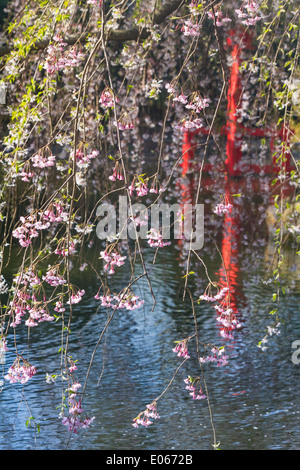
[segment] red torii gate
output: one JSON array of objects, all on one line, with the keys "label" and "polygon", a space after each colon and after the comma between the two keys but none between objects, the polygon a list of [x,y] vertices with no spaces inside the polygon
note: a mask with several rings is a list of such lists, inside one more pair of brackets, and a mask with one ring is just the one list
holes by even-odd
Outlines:
[{"label": "red torii gate", "polygon": [[[237,36],[235,32],[231,31],[230,35],[227,39],[227,47],[231,49],[232,63],[230,70],[230,76],[228,85],[227,104],[227,124],[222,129],[220,133],[227,136],[226,147],[226,157],[225,164],[228,176],[239,176],[250,171],[256,173],[263,171],[266,173],[278,173],[281,168],[276,161],[277,157],[275,150],[275,144],[276,140],[286,143],[286,147],[289,148],[289,131],[282,126],[280,130],[271,127],[261,128],[247,128],[238,123],[238,111],[242,94],[242,89],[239,70],[240,64],[240,57],[241,47],[246,47],[251,50],[251,44],[252,38],[248,33],[242,32]],[[241,139],[242,135],[258,137],[268,137],[271,139],[270,144],[270,150],[273,156],[273,163],[268,165],[250,164],[243,165],[243,172],[240,167],[242,158]],[[209,128],[201,128],[195,131],[187,131],[184,133],[182,150],[183,157],[182,164],[183,175],[192,169],[194,153],[194,136],[198,134],[209,135]],[[288,173],[292,168],[290,158],[290,154],[286,153],[283,164],[282,165]],[[206,163],[203,169],[206,173],[212,170],[212,164]],[[239,44],[233,42],[238,38],[240,40]]]}]

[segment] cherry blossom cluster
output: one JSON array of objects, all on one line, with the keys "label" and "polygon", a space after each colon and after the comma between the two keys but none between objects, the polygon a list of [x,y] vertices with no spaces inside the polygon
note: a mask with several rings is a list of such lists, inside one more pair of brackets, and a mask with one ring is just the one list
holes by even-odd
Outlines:
[{"label": "cherry blossom cluster", "polygon": [[63,417],[62,422],[63,425],[68,427],[68,430],[76,434],[80,429],[85,429],[89,427],[93,421],[94,421],[95,417],[89,418],[87,417],[83,418],[84,409],[82,407],[80,398],[78,401],[76,400],[78,388],[82,387],[80,383],[76,382],[68,390],[70,396],[68,400],[69,408],[69,414],[67,417]]},{"label": "cherry blossom cluster", "polygon": [[249,0],[248,3],[245,3],[244,6],[239,9],[236,9],[235,11],[238,17],[238,18],[242,19],[242,23],[248,26],[252,26],[256,24],[257,22],[261,20],[261,15],[259,11],[259,5],[253,1]]},{"label": "cherry blossom cluster", "polygon": [[34,176],[34,174],[31,170],[31,165],[32,157],[27,160],[24,163],[19,170],[19,171],[17,174],[17,176],[21,178],[21,180],[27,182],[31,182],[31,181]]},{"label": "cherry blossom cluster", "polygon": [[1,351],[5,351],[3,352],[9,351],[9,350],[6,344],[6,338],[2,336],[0,338],[0,347]]},{"label": "cherry blossom cluster", "polygon": [[56,72],[69,68],[78,66],[85,55],[76,51],[75,47],[72,50],[66,51],[64,49],[67,45],[59,35],[55,35],[53,38],[54,43],[49,45],[47,49],[47,56],[44,67],[48,74],[53,74]]},{"label": "cherry blossom cluster", "polygon": [[26,218],[22,216],[20,217],[20,221],[22,225],[16,228],[12,233],[13,237],[17,238],[19,240],[19,244],[23,247],[28,247],[32,243],[32,239],[39,236],[39,230],[47,229],[50,225],[50,223],[45,224],[37,221],[35,215],[31,215]]},{"label": "cherry blossom cluster", "polygon": [[87,0],[87,4],[96,5],[97,5],[101,6],[102,2],[102,0]]},{"label": "cherry blossom cluster", "polygon": [[11,301],[9,305],[10,305],[10,309],[8,312],[9,315],[13,316],[13,320],[11,324],[11,327],[15,327],[21,323],[22,321],[22,317],[27,313],[30,308],[30,303],[29,305],[28,301],[31,297],[29,293],[25,290],[22,289],[15,292],[14,300]]},{"label": "cherry blossom cluster", "polygon": [[196,118],[193,120],[185,119],[183,122],[176,126],[175,127],[180,130],[183,131],[195,131],[203,127],[203,124],[201,120],[202,119]]},{"label": "cherry blossom cluster", "polygon": [[[54,155],[45,156],[39,153],[31,157],[32,166],[37,168],[41,168],[41,169],[50,167],[55,166],[56,158]],[[31,175],[34,176],[30,173],[26,173],[24,176],[28,177],[27,178]]]},{"label": "cherry blossom cluster", "polygon": [[150,233],[147,235],[148,243],[151,247],[155,247],[160,248],[162,247],[171,245],[171,242],[164,241],[163,238],[163,237],[160,231],[154,228],[151,228]]},{"label": "cherry blossom cluster", "polygon": [[151,193],[158,194],[160,192],[159,185],[158,181],[157,181],[156,177],[155,177],[152,183],[151,187],[149,191]]},{"label": "cherry blossom cluster", "polygon": [[54,310],[55,311],[59,313],[63,313],[66,309],[65,310],[64,305],[62,301],[63,300],[58,300],[60,301],[57,301],[55,305]]},{"label": "cherry blossom cluster", "polygon": [[[64,211],[63,206],[59,202],[55,202],[49,206],[49,208],[44,211],[37,214],[31,214],[26,218],[22,216],[20,217],[20,221],[22,225],[16,228],[12,233],[13,236],[18,239],[21,246],[24,247],[28,247],[32,243],[32,239],[39,237],[39,231],[47,229],[50,227],[50,223],[58,223],[64,221],[66,221],[68,217],[68,213]],[[37,218],[39,215],[39,221]]]},{"label": "cherry blossom cluster", "polygon": [[163,188],[159,188],[159,185],[156,179],[154,179],[152,184],[150,190],[148,189],[147,182],[144,182],[146,181],[140,179],[135,184],[135,177],[128,189],[131,196],[136,190],[136,195],[140,197],[143,196],[147,195],[149,191],[149,193],[158,194],[159,192],[163,192]]},{"label": "cherry blossom cluster", "polygon": [[194,110],[196,113],[200,113],[204,109],[210,105],[210,98],[206,97],[202,98],[201,97],[196,95],[193,98],[185,107],[188,109]]},{"label": "cherry blossom cluster", "polygon": [[29,267],[30,268],[25,268],[22,273],[17,273],[17,274],[13,279],[13,283],[19,286],[21,285],[26,286],[30,286],[28,287],[34,288],[38,286],[42,283],[42,281],[34,270],[33,268]]},{"label": "cherry blossom cluster", "polygon": [[38,323],[41,323],[47,321],[49,322],[54,321],[55,318],[49,314],[48,310],[47,310],[41,305],[34,305],[28,310],[29,316],[29,318],[25,321],[25,325],[29,327],[34,327],[38,325]]},{"label": "cherry blossom cluster", "polygon": [[125,293],[118,295],[109,295],[109,294],[101,296],[97,294],[93,297],[98,300],[101,300],[101,306],[115,309],[119,309],[134,310],[141,307],[145,303],[139,297],[130,292]]},{"label": "cherry blossom cluster", "polygon": [[120,181],[124,180],[124,177],[117,162],[113,170],[113,174],[109,176],[109,180],[113,181],[120,180]]},{"label": "cherry blossom cluster", "polygon": [[186,20],[181,30],[182,31],[184,36],[199,36],[200,34],[201,25],[196,23],[194,23],[190,20]]},{"label": "cherry blossom cluster", "polygon": [[133,421],[132,426],[136,428],[140,425],[146,427],[150,426],[154,422],[149,419],[149,418],[154,419],[159,419],[160,417],[157,411],[157,405],[155,401],[146,406],[146,410],[138,415]]},{"label": "cherry blossom cluster", "polygon": [[145,90],[145,94],[146,98],[149,98],[157,100],[158,99],[161,92],[162,84],[162,80],[159,80],[153,79],[150,84],[147,84]]},{"label": "cherry blossom cluster", "polygon": [[115,124],[118,128],[120,130],[130,130],[134,128],[134,124],[132,120],[131,121],[127,114],[123,115]]},{"label": "cherry blossom cluster", "polygon": [[108,253],[107,251],[101,251],[100,254],[106,263],[104,266],[104,269],[109,271],[109,274],[114,274],[115,272],[115,267],[119,267],[125,264],[124,261],[126,259],[126,255],[122,257],[119,253],[112,252]]},{"label": "cherry blossom cluster", "polygon": [[70,238],[68,243],[65,239],[59,242],[57,247],[54,252],[56,254],[65,257],[69,255],[75,254],[77,250],[76,249],[76,244],[78,243],[78,239],[74,239]]},{"label": "cherry blossom cluster", "polygon": [[69,372],[72,373],[76,370],[77,370],[77,367],[75,363],[73,363],[75,362],[71,360],[71,362],[70,360],[71,364],[69,368]]},{"label": "cherry blossom cluster", "polygon": [[[90,164],[91,161],[99,155],[99,151],[98,150],[94,150],[90,153],[86,155],[81,149],[77,149],[75,157],[78,168],[79,168],[82,170],[83,170],[87,169]],[[73,159],[73,154],[72,157]]]},{"label": "cherry blossom cluster", "polygon": [[137,196],[143,196],[148,194],[148,189],[147,184],[143,181],[139,180],[139,181],[135,183],[135,177],[128,189],[129,189],[130,196],[131,195],[136,191]]},{"label": "cherry blossom cluster", "polygon": [[[173,101],[176,102],[183,104],[187,104],[188,103],[188,99],[187,95],[186,95],[182,93],[180,95],[176,95],[173,97]],[[172,87],[169,87],[169,91],[171,88]],[[174,91],[171,92],[174,93],[175,89]]]},{"label": "cherry blossom cluster", "polygon": [[176,353],[178,357],[182,357],[188,359],[191,357],[188,354],[188,349],[187,345],[188,341],[186,340],[182,340],[184,341],[178,342],[175,347],[171,350]]},{"label": "cherry blossom cluster", "polygon": [[22,359],[22,365],[20,362],[20,358],[18,357],[14,363],[9,369],[7,375],[4,376],[4,378],[13,384],[16,383],[26,384],[36,373],[36,368],[28,363],[26,360]]},{"label": "cherry blossom cluster", "polygon": [[61,285],[63,285],[67,282],[66,281],[62,276],[57,273],[57,267],[53,267],[55,268],[50,268],[46,273],[46,275],[41,278],[50,285],[54,287]]},{"label": "cherry blossom cluster", "polygon": [[73,304],[78,304],[81,300],[84,294],[85,294],[85,290],[81,289],[83,290],[77,290],[77,292],[71,294],[69,301],[66,303],[70,305]]},{"label": "cherry blossom cluster", "polygon": [[237,328],[241,328],[241,325],[236,318],[236,317],[232,309],[226,305],[221,304],[219,305],[215,305],[214,307],[216,311],[217,309],[218,315],[217,320],[222,326],[220,330],[220,335],[224,338],[229,339],[233,339],[232,331],[236,329]]},{"label": "cherry blossom cluster", "polygon": [[[106,87],[104,91],[101,94],[99,101],[100,105],[105,108],[112,108],[114,105],[114,97],[113,92],[110,88]],[[119,102],[118,98],[116,96],[115,98],[115,102]]]},{"label": "cherry blossom cluster", "polygon": [[280,328],[281,324],[279,321],[275,326],[275,327],[268,326],[267,328],[268,332],[268,334],[269,336],[276,335],[278,336],[280,333]]},{"label": "cherry blossom cluster", "polygon": [[74,382],[70,388],[68,390],[70,393],[71,391],[73,395],[72,395],[73,397],[75,393],[76,394],[79,388],[81,388],[81,384],[78,382]]},{"label": "cherry blossom cluster", "polygon": [[230,212],[233,206],[232,204],[228,203],[221,203],[217,205],[214,211],[214,213],[218,214],[219,215],[225,214]]},{"label": "cherry blossom cluster", "polygon": [[130,221],[131,219],[135,226],[136,227],[148,226],[148,215],[147,213],[143,213],[143,218],[137,215],[138,216],[130,216]]},{"label": "cherry blossom cluster", "polygon": [[274,336],[272,335],[278,336],[280,333],[280,329],[281,323],[279,322],[277,322],[275,326],[268,326],[267,329],[267,333],[262,340],[258,343],[257,347],[261,349],[263,351],[267,350],[267,345],[269,337]]},{"label": "cherry blossom cluster", "polygon": [[[41,285],[42,281],[31,267],[25,270],[20,274],[19,272],[13,280],[13,287],[14,297],[10,304],[10,309],[9,314],[14,317],[14,322],[10,325],[14,327],[21,322],[21,318],[28,312],[30,315],[30,319],[40,321],[38,322],[47,321],[52,321],[54,318],[50,316],[47,309],[46,298],[44,295],[43,301],[38,300],[36,296],[36,290],[31,295],[28,291],[28,287],[34,289],[40,285]],[[20,289],[21,285],[25,286]]]},{"label": "cherry blossom cluster", "polygon": [[216,295],[212,296],[205,293],[200,296],[199,299],[200,300],[204,300],[210,302],[214,302],[214,301],[223,299],[226,294],[228,291],[229,290],[228,287],[224,287],[218,291]]},{"label": "cherry blossom cluster", "polygon": [[[218,312],[217,322],[221,324],[220,335],[224,338],[229,339],[233,339],[232,331],[237,328],[241,328],[241,324],[237,320],[233,310],[230,306],[229,295],[229,290],[226,286],[218,291],[214,296],[206,294],[207,288],[204,294],[199,297],[199,300],[204,300],[210,302],[214,302],[219,301],[218,305],[214,305],[214,309]],[[209,286],[210,289],[210,283]]]},{"label": "cherry blossom cluster", "polygon": [[209,355],[200,357],[200,363],[216,362],[218,367],[227,365],[228,363],[228,356],[224,354],[225,350],[225,348],[219,348],[213,347],[210,354]]},{"label": "cherry blossom cluster", "polygon": [[[68,215],[69,215],[64,206],[58,201],[53,203],[44,211],[39,213],[39,215],[43,221],[48,221],[52,223],[55,223],[64,222],[68,220]],[[49,227],[44,227],[47,228]]]},{"label": "cherry blossom cluster", "polygon": [[201,387],[200,380],[199,378],[193,378],[189,375],[185,380],[184,378],[184,382],[186,385],[186,390],[188,390],[193,399],[196,400],[206,399],[206,395],[204,395],[204,394]]},{"label": "cherry blossom cluster", "polygon": [[8,313],[12,316],[13,320],[10,326],[16,328],[22,321],[22,317],[28,313],[30,315],[25,322],[25,326],[32,327],[36,326],[40,323],[47,321],[53,321],[54,317],[49,314],[45,301],[47,300],[44,297],[44,301],[38,301],[35,294],[30,295],[27,291],[26,286],[21,289],[16,289],[14,293],[14,299],[10,303],[10,309]]},{"label": "cherry blossom cluster", "polygon": [[[215,12],[216,24],[218,27],[222,26],[227,23],[233,21],[228,17],[223,15],[223,11],[219,10]],[[212,11],[208,11],[207,14],[208,17],[214,20],[214,15]]]}]

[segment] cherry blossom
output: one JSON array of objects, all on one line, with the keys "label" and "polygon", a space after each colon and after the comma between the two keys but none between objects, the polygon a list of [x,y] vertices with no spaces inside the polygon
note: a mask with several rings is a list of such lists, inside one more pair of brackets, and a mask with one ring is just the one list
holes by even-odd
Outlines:
[{"label": "cherry blossom", "polygon": [[185,36],[199,36],[200,34],[201,25],[199,24],[194,23],[190,20],[186,20],[184,23],[184,25],[181,30]]},{"label": "cherry blossom", "polygon": [[146,410],[141,413],[135,418],[134,419],[132,425],[134,427],[138,429],[139,425],[146,427],[147,427],[154,423],[148,418],[155,419],[159,419],[160,417],[157,411],[157,406],[156,401],[155,401],[146,406]]},{"label": "cherry blossom", "polygon": [[185,341],[178,342],[178,344],[171,350],[176,353],[178,357],[183,357],[187,359],[191,357],[188,354],[187,340],[183,340]]},{"label": "cherry blossom", "polygon": [[[69,400],[69,416],[63,417],[62,422],[63,425],[68,427],[68,430],[76,434],[80,429],[85,429],[89,427],[95,419],[95,417],[89,418],[83,418],[81,413],[85,413],[81,405],[81,400],[76,401],[73,393],[72,396]],[[78,385],[81,386],[78,384],[76,388],[78,388]]]},{"label": "cherry blossom", "polygon": [[83,289],[79,290],[74,294],[73,292],[67,304],[71,305],[72,304],[76,304],[80,302],[82,298],[85,293],[85,290]]},{"label": "cherry blossom", "polygon": [[119,253],[113,252],[107,252],[106,250],[100,252],[101,258],[103,258],[106,263],[104,266],[104,269],[109,271],[109,274],[114,274],[115,272],[114,268],[117,267],[124,265],[124,260],[126,259],[126,255],[122,257]]},{"label": "cherry blossom", "polygon": [[164,241],[163,238],[163,237],[160,231],[154,228],[151,228],[150,233],[147,235],[148,243],[151,247],[155,247],[159,248],[171,245],[171,242]]},{"label": "cherry blossom", "polygon": [[193,378],[189,375],[185,380],[184,378],[184,382],[186,385],[186,390],[188,390],[193,399],[196,400],[206,399],[206,395],[203,393],[200,382],[200,378]]},{"label": "cherry blossom", "polygon": [[96,294],[95,298],[101,301],[101,306],[115,309],[119,309],[134,310],[141,307],[145,302],[131,292],[126,293],[122,293],[118,295],[112,295],[108,294],[101,296]]},{"label": "cherry blossom", "polygon": [[[7,375],[3,377],[11,383],[11,384],[18,383],[24,384],[28,382],[36,373],[36,368],[33,366],[29,364],[29,362],[20,357],[18,357],[15,361],[13,365],[9,368]],[[22,364],[21,365],[20,360],[22,360]]]},{"label": "cherry blossom", "polygon": [[[112,108],[114,105],[114,99],[113,92],[110,88],[106,87],[104,91],[101,94],[99,101],[100,105],[105,108]],[[117,97],[115,97],[115,102],[118,103],[119,101]]]},{"label": "cherry blossom", "polygon": [[229,203],[225,204],[223,203],[221,203],[217,205],[214,211],[216,214],[220,215],[225,214],[230,212],[233,206],[233,205]]},{"label": "cherry blossom", "polygon": [[[48,156],[44,156],[40,154],[37,154],[30,158],[34,167],[41,168],[47,168],[55,165],[56,157],[53,155]],[[28,178],[28,173],[27,176]]]},{"label": "cherry blossom", "polygon": [[109,176],[109,179],[112,181],[120,180],[120,181],[124,180],[124,177],[117,162],[113,170],[113,174]]}]

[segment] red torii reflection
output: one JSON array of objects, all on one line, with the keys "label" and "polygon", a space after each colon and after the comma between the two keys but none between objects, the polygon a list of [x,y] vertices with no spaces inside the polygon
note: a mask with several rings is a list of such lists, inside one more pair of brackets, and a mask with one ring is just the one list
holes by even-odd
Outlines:
[{"label": "red torii reflection", "polygon": [[[230,177],[247,175],[249,172],[259,174],[263,171],[267,174],[277,173],[283,169],[288,173],[292,168],[290,156],[288,152],[291,131],[283,126],[279,130],[272,127],[250,129],[243,126],[238,122],[238,112],[241,100],[242,89],[239,70],[241,49],[245,47],[251,49],[252,38],[243,31],[231,31],[227,41],[227,48],[231,51],[232,63],[230,69],[230,77],[228,85],[227,104],[227,123],[221,130],[221,134],[226,135],[226,158],[225,162],[226,172],[224,190],[225,195],[229,198],[231,203],[235,206],[235,201],[230,199],[230,195],[240,191],[243,179],[238,181]],[[239,210],[232,211],[224,215],[224,221],[221,251],[223,262],[217,274],[221,287],[229,287],[231,307],[235,316],[239,316],[237,304],[244,298],[239,281],[239,262],[238,257],[239,251],[241,224]],[[195,150],[197,146],[195,140],[196,134],[209,135],[211,131],[207,128],[201,128],[195,131],[185,131],[183,138],[182,155],[182,180],[180,186],[182,198],[182,205],[186,202],[194,204],[195,192],[195,174],[199,172],[199,168],[194,161]],[[269,163],[265,165],[246,163],[241,170],[242,156],[242,151],[241,147],[242,139],[244,135],[270,139],[270,152],[274,159]],[[208,177],[213,165],[206,161],[203,167],[202,187],[213,184],[213,180]],[[277,139],[287,151],[284,162],[276,162],[277,156],[275,152]],[[252,180],[253,185],[258,184],[258,191],[260,190],[259,181]],[[285,191],[290,192],[290,188],[285,189]]]},{"label": "red torii reflection", "polygon": [[222,242],[221,246],[222,264],[219,270],[216,274],[221,287],[228,287],[229,291],[230,307],[233,311],[235,317],[240,317],[238,305],[244,298],[239,278],[240,272],[239,258],[241,225],[240,212],[236,206],[235,199],[230,196],[236,193],[240,188],[240,183],[229,178],[226,178],[225,195],[233,206],[233,208],[222,217],[224,217],[222,233]]}]

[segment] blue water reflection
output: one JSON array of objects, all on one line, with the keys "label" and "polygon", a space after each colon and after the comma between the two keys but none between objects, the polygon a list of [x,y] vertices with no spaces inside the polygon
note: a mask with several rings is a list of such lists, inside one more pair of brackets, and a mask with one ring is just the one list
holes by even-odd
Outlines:
[{"label": "blue water reflection", "polygon": [[[132,428],[132,419],[166,387],[181,360],[172,352],[174,342],[194,333],[194,323],[190,303],[182,300],[182,293],[184,269],[181,265],[180,251],[175,247],[171,251],[159,252],[155,265],[151,266],[153,251],[147,248],[144,253],[151,272],[152,285],[156,299],[155,310],[151,311],[152,299],[145,277],[135,287],[135,292],[145,300],[144,308],[132,311],[118,311],[110,325],[105,339],[98,349],[92,366],[83,408],[96,419],[91,427],[78,435],[69,435],[58,416],[62,390],[60,383],[47,384],[44,375],[58,372],[60,367],[60,331],[57,324],[42,324],[30,333],[30,360],[39,370],[24,388],[6,383],[0,395],[0,449],[65,449],[68,442],[68,449],[181,449],[211,449],[213,439],[206,401],[193,401],[185,389],[183,378],[200,373],[196,362],[192,357],[179,372],[172,386],[157,405],[161,419],[149,428]],[[286,268],[291,274],[289,295],[283,299],[280,310],[285,324],[280,336],[273,338],[267,351],[263,352],[256,347],[269,323],[268,313],[272,307],[272,284],[260,280],[266,280],[266,245],[258,243],[256,249],[249,251],[243,243],[247,238],[242,237],[236,261],[238,265],[236,305],[243,327],[229,346],[229,366],[217,368],[214,364],[208,364],[205,371],[217,436],[221,449],[298,449],[300,444],[299,383],[300,367],[291,362],[291,343],[300,336],[299,301],[300,295],[298,269]],[[107,318],[107,312],[102,309],[97,312],[98,301],[93,298],[98,288],[92,277],[85,273],[78,273],[78,285],[86,289],[86,294],[80,304],[74,306],[70,343],[70,353],[78,362],[78,381],[84,384],[86,370],[98,338]],[[218,335],[214,309],[206,303],[196,306],[201,341],[224,342]],[[213,276],[221,270],[220,259],[207,247],[202,253]],[[206,286],[201,265],[191,281],[191,288],[197,297]],[[26,329],[16,328],[17,340],[26,357],[28,337]],[[30,407],[31,413],[42,428],[39,434],[25,424],[29,414],[26,402]],[[121,268],[115,279],[116,286],[123,288]],[[6,369],[14,358],[13,347],[7,354]]]}]

